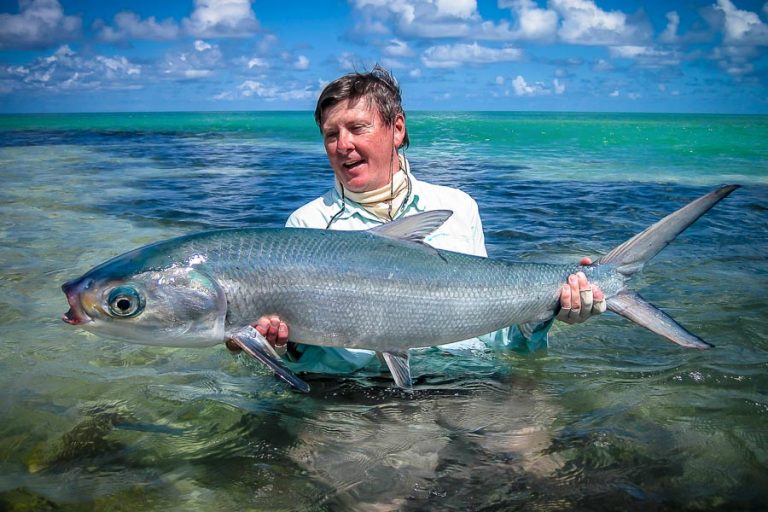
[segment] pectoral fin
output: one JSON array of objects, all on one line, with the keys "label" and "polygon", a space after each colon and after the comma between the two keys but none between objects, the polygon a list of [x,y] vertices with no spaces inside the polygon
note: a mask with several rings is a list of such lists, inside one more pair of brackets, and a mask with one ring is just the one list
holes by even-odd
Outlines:
[{"label": "pectoral fin", "polygon": [[409,355],[407,351],[392,351],[380,353],[388,367],[398,387],[408,390],[412,390],[412,382],[409,361]]},{"label": "pectoral fin", "polygon": [[247,353],[258,360],[269,368],[280,378],[298,390],[307,393],[311,387],[283,365],[274,349],[269,343],[256,329],[251,326],[247,326],[231,333],[229,339]]}]

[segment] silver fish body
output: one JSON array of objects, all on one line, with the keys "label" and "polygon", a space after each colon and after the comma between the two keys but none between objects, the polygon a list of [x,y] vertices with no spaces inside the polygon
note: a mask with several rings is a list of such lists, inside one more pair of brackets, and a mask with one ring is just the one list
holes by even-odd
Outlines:
[{"label": "silver fish body", "polygon": [[569,275],[580,270],[605,293],[607,308],[683,346],[702,349],[710,346],[625,287],[625,281],[681,232],[739,186],[733,185],[715,190],[671,214],[618,247],[590,266],[506,262],[434,249],[423,242],[424,237],[442,224],[452,212],[425,212],[361,232],[296,229],[232,229],[199,233],[151,244],[110,260],[62,286],[71,307],[63,320],[89,330],[136,343],[175,346],[207,346],[231,339],[294,385],[307,385],[283,368],[271,348],[249,324],[265,315],[277,315],[289,325],[292,342],[381,351],[399,386],[411,385],[406,349],[460,341],[509,326],[550,320],[556,313],[560,288]]},{"label": "silver fish body", "polygon": [[276,314],[289,325],[293,342],[384,351],[437,345],[462,340],[515,324],[543,321],[552,317],[558,305],[559,288],[570,273],[583,270],[608,293],[617,293],[622,287],[624,279],[617,271],[603,268],[506,262],[433,249],[423,244],[385,238],[369,232],[343,232],[302,229],[259,230],[255,229],[210,233],[192,242],[187,254],[204,254],[209,263],[199,266],[200,270],[214,276],[224,291],[228,303],[227,328],[244,325],[266,314]]},{"label": "silver fish body", "polygon": [[[326,231],[307,229],[262,229],[254,228],[204,232],[153,244],[114,259],[65,286],[71,293],[84,283],[101,281],[97,288],[134,287],[145,292],[163,289],[169,299],[158,305],[175,304],[175,313],[155,317],[156,336],[146,336],[146,329],[136,341],[146,344],[204,346],[223,342],[230,330],[249,324],[264,315],[276,314],[289,325],[293,342],[384,351],[437,345],[466,339],[514,324],[543,321],[552,317],[558,305],[559,288],[569,274],[581,269],[608,294],[619,292],[625,279],[616,270],[594,266],[512,263],[434,249],[421,243],[388,238],[369,232]],[[185,328],[189,318],[178,314],[179,304],[191,303],[186,285],[195,280],[208,300],[197,300],[193,313],[211,322],[198,324],[195,329]],[[107,320],[89,313],[90,321],[81,325],[95,331]],[[144,322],[139,315],[133,323],[135,328]],[[116,337],[131,338],[129,332]],[[226,309],[216,297],[223,297]],[[178,288],[183,276],[184,288]]]}]

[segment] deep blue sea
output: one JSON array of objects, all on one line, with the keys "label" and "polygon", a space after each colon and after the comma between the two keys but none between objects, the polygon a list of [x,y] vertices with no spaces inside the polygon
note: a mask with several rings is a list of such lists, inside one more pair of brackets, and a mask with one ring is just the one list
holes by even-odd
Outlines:
[{"label": "deep blue sea", "polygon": [[768,116],[739,116],[541,113],[414,112],[407,117],[412,146],[406,153],[418,178],[461,188],[478,200],[491,258],[561,263],[599,256],[684,204],[725,183],[743,185],[655,258],[633,285],[648,299],[717,347],[707,351],[685,350],[610,313],[578,326],[554,326],[548,350],[530,354],[490,352],[459,357],[430,352],[412,358],[418,381],[413,397],[394,390],[390,378],[309,376],[310,395],[292,392],[254,361],[221,348],[191,349],[148,347],[97,338],[59,320],[68,307],[59,286],[109,257],[160,239],[209,228],[282,225],[291,211],[326,191],[334,183],[310,112],[258,112],[254,113],[166,113],[0,116],[0,510],[711,510],[763,510],[768,495]]}]

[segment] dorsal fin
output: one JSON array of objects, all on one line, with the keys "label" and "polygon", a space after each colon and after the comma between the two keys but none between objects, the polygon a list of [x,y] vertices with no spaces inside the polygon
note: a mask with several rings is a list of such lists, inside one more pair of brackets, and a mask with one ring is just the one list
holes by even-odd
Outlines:
[{"label": "dorsal fin", "polygon": [[406,240],[419,243],[423,243],[425,238],[437,229],[449,219],[453,212],[449,210],[434,210],[405,217],[374,227],[367,230],[378,235],[399,240]]}]

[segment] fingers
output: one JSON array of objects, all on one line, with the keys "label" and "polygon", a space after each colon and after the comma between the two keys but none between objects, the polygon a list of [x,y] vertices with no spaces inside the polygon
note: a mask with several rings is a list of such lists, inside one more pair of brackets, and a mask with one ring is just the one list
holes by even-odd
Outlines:
[{"label": "fingers", "polygon": [[[265,316],[260,318],[252,325],[275,349],[278,354],[282,355],[286,352],[289,335],[289,329],[286,323],[281,321],[279,317],[275,315]],[[241,349],[235,344],[229,340],[224,343],[228,349],[233,352],[239,352]]]},{"label": "fingers", "polygon": [[266,338],[269,343],[279,351],[280,347],[284,349],[288,340],[289,332],[288,326],[276,315],[262,316],[253,326],[261,334]]},{"label": "fingers", "polygon": [[[606,309],[605,297],[603,292],[596,286],[589,283],[584,272],[578,272],[568,277],[568,282],[561,288],[560,299],[560,304],[561,308],[556,317],[557,319],[570,324],[583,322],[592,316],[603,313]],[[588,258],[582,260],[583,265]]]},{"label": "fingers", "polygon": [[593,306],[593,314],[601,314],[605,312],[607,307],[604,292],[600,288],[594,285],[591,285],[593,290],[593,297],[594,301]]}]

